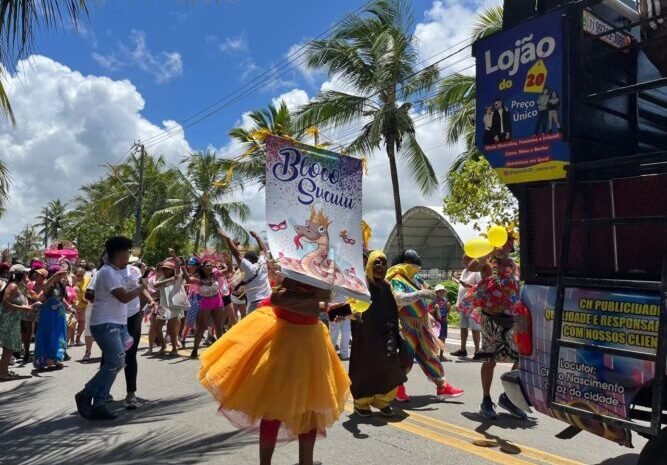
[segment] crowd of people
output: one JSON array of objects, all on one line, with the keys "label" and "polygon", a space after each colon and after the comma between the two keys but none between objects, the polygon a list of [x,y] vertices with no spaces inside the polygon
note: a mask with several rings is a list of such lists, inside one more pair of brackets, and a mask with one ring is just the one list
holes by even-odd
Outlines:
[{"label": "crowd of people", "polygon": [[[0,362],[0,381],[10,381],[21,377],[9,369],[14,362],[32,363],[36,370],[62,370],[71,345],[85,345],[84,360],[90,360],[95,343],[102,352],[100,368],[75,397],[78,412],[88,419],[113,419],[118,415],[106,407],[116,375],[124,369],[126,382],[125,408],[137,408],[137,352],[144,323],[149,327],[146,354],[167,357],[175,356],[191,342],[190,358],[200,360],[199,379],[218,401],[220,410],[239,428],[259,429],[261,464],[269,464],[277,439],[299,438],[301,464],[311,464],[315,438],[340,417],[350,390],[356,416],[369,417],[376,408],[382,416],[393,417],[392,402],[410,402],[405,383],[415,360],[434,387],[438,399],[457,398],[465,393],[445,379],[445,345],[451,308],[444,286],[431,287],[420,277],[421,259],[415,250],[406,250],[390,265],[382,251],[364,251],[364,263],[372,304],[364,313],[355,313],[349,298],[284,277],[260,237],[252,232],[259,252],[239,250],[239,243],[221,232],[229,252],[181,258],[171,249],[168,257],[152,268],[132,255],[132,241],[124,237],[109,238],[97,269],[82,260],[75,265],[65,260],[47,267],[39,258],[26,265],[0,263],[0,344],[3,350]],[[498,416],[490,392],[496,362],[516,362],[518,357],[513,339],[513,313],[519,294],[518,272],[510,256],[514,242],[511,235],[505,246],[482,259],[465,258],[455,309],[460,312],[461,347],[450,356],[468,357],[466,338],[471,330],[475,348],[474,359],[481,361],[482,399],[479,414],[492,420]],[[519,419],[526,419],[526,414],[502,394],[497,404]],[[203,343],[211,346],[199,354]],[[349,360],[349,371],[340,362]]]}]

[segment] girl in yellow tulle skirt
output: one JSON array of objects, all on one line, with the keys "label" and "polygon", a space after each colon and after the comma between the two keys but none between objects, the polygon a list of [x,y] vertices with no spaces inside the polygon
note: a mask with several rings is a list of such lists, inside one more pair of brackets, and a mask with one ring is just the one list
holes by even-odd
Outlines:
[{"label": "girl in yellow tulle skirt", "polygon": [[238,428],[260,432],[260,465],[269,464],[277,440],[300,439],[300,465],[312,464],[312,452],[317,434],[321,434],[336,421],[342,412],[349,393],[349,378],[332,345],[326,328],[319,320],[319,302],[328,300],[330,293],[286,279],[282,286],[258,309],[242,320],[201,355],[200,381],[213,395],[220,404],[219,410]]}]

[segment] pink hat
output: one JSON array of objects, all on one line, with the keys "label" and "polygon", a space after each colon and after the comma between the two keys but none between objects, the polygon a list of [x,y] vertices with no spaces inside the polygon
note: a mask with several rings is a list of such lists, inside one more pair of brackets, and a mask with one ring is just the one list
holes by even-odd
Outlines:
[{"label": "pink hat", "polygon": [[44,264],[40,261],[36,260],[32,262],[31,266],[31,270],[33,271],[38,269],[42,269],[44,268]]}]

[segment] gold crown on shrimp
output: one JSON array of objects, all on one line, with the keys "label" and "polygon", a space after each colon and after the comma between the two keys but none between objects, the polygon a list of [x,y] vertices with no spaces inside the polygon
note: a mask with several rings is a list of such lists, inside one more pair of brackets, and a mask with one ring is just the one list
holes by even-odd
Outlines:
[{"label": "gold crown on shrimp", "polygon": [[316,211],[314,207],[311,206],[310,209],[311,209],[310,222],[327,227],[333,222],[324,214],[323,209]]}]

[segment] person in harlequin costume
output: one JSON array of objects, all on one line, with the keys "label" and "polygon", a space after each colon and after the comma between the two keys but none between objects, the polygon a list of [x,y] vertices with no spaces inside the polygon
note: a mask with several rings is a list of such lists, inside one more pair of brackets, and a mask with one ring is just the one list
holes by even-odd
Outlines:
[{"label": "person in harlequin costume", "polygon": [[[418,274],[421,269],[422,260],[415,250],[407,250],[395,260],[395,265],[388,270],[387,279],[391,284],[399,309],[399,317],[402,333],[410,364],[415,358],[426,376],[437,386],[436,396],[442,399],[454,398],[462,395],[464,391],[456,388],[445,381],[443,365],[439,358],[440,347],[439,342],[433,333],[429,319],[429,302],[434,300],[436,294],[429,288]],[[400,385],[395,399],[402,402],[409,401],[404,385]]]},{"label": "person in harlequin costume", "polygon": [[[475,360],[482,360],[481,375],[483,398],[479,412],[486,419],[497,419],[497,414],[490,393],[496,363],[514,363],[513,370],[518,367],[518,354],[514,337],[514,318],[515,308],[519,301],[519,276],[515,262],[508,256],[514,249],[515,234],[509,230],[508,239],[504,246],[495,250],[490,256],[474,261],[468,268],[472,271],[480,271],[482,279],[477,285],[469,289],[467,297],[464,301],[471,307],[472,317],[480,324],[482,344],[481,351],[475,355]],[[504,393],[499,397],[498,405],[517,418],[525,420],[527,416],[525,412],[512,403],[508,396]]]},{"label": "person in harlequin costume", "polygon": [[350,380],[331,343],[327,330],[318,318],[321,306],[330,300],[330,291],[320,289],[286,278],[279,287],[273,290],[271,297],[262,301],[260,307],[243,319],[200,356],[201,364],[199,380],[213,395],[219,404],[219,409],[237,428],[259,432],[260,465],[270,465],[277,440],[299,439],[299,465],[313,465],[313,454],[316,437],[336,421],[342,412],[349,394]]}]

